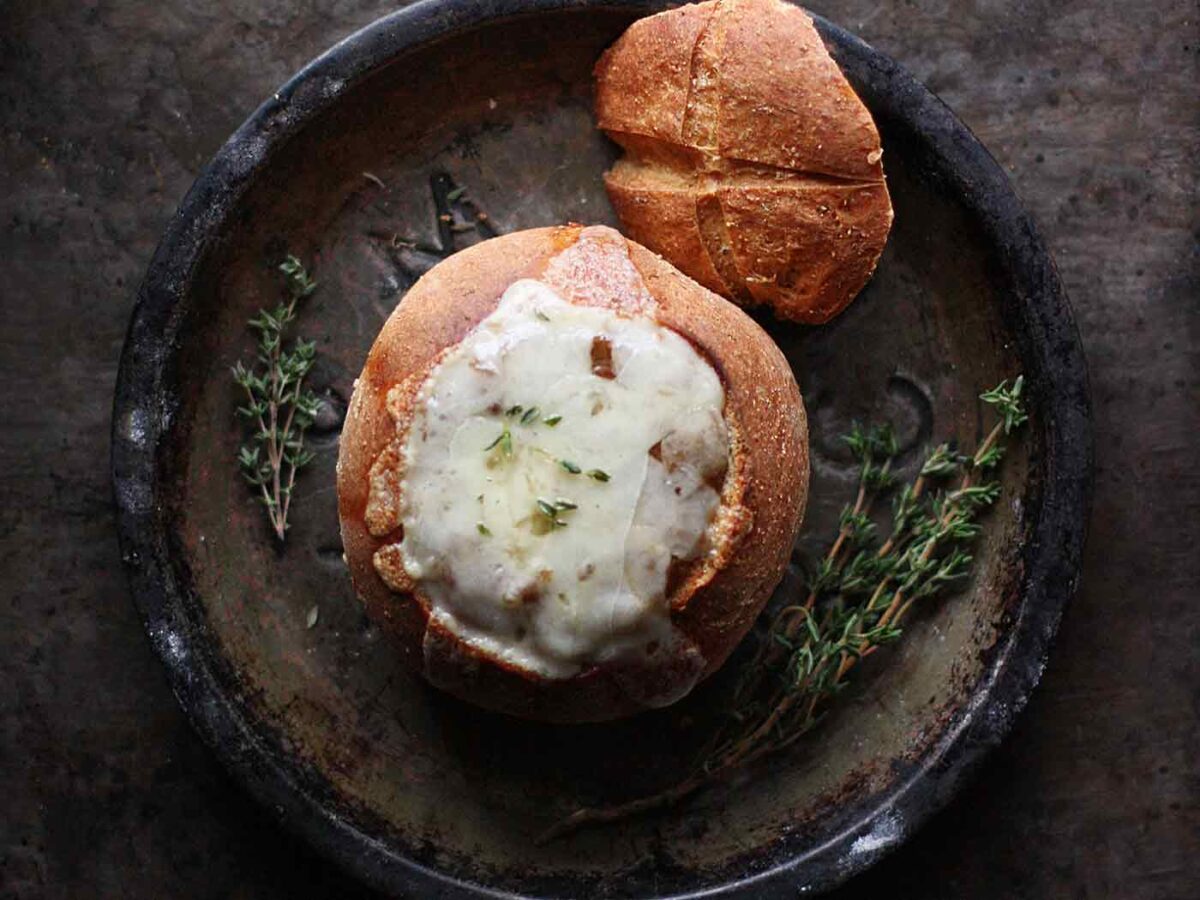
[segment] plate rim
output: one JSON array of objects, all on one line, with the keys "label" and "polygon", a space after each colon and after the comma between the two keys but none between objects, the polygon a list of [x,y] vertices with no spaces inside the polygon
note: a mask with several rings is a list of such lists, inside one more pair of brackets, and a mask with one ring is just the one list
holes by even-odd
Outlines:
[{"label": "plate rim", "polygon": [[[178,411],[168,390],[174,348],[191,279],[208,247],[274,150],[361,80],[408,50],[498,21],[547,13],[599,10],[647,15],[678,4],[662,0],[423,0],[375,20],[316,57],[250,115],[199,174],[164,232],[141,285],[123,345],[113,403],[110,459],[120,549],[133,598],[153,647],[164,662],[173,692],[191,723],[236,781],[286,825],[354,875],[387,892],[451,898],[511,898],[523,895],[462,880],[404,857],[325,806],[273,757],[206,662],[171,565],[172,550],[163,527],[158,453]],[[1077,587],[1090,507],[1093,460],[1090,402],[1085,357],[1071,310],[1050,254],[999,164],[951,110],[900,65],[839,26],[809,12],[840,65],[851,66],[868,95],[886,92],[902,124],[928,145],[958,198],[979,219],[989,239],[1012,261],[1024,289],[1016,299],[1024,326],[1041,338],[1022,348],[1023,365],[1033,352],[1039,389],[1046,471],[1039,518],[1026,545],[1017,613],[970,699],[943,735],[872,811],[830,839],[747,877],[673,897],[794,896],[797,889],[824,892],[866,868],[899,845],[945,804],[1011,728],[1041,676],[1064,606]]]}]

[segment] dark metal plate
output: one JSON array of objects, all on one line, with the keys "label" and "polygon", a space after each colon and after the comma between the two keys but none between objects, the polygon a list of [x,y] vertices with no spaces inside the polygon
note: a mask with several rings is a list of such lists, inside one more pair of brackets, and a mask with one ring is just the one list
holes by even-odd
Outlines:
[{"label": "dark metal plate", "polygon": [[[590,118],[591,63],[634,17],[666,5],[572,0],[449,1],[411,7],[379,21],[318,58],[254,114],[202,173],[164,237],[141,290],[121,364],[113,422],[113,469],[122,543],[135,598],[181,702],[204,737],[250,790],[320,848],[377,886],[410,896],[667,896],[703,891],[768,898],[827,888],[873,862],[944,802],[983,751],[1001,738],[1039,677],[1052,633],[1076,579],[1086,517],[1091,455],[1086,373],[1074,325],[1051,260],[996,163],[948,110],[897,65],[826,21],[818,28],[881,126],[897,223],[877,275],[862,296],[833,324],[812,330],[760,318],[793,362],[809,409],[814,443],[812,500],[796,563],[820,549],[853,487],[854,469],[834,438],[855,418],[893,420],[901,433],[907,472],[930,439],[975,442],[984,427],[975,395],[1001,378],[1025,372],[1033,415],[1021,449],[1005,462],[1003,499],[989,519],[973,581],[963,594],[915,619],[898,649],[875,655],[835,711],[808,739],[672,811],[535,848],[534,835],[576,805],[629,797],[676,780],[709,729],[729,668],[675,708],[605,726],[550,727],[491,716],[438,694],[404,671],[356,604],[340,556],[333,478],[339,420],[362,360],[381,323],[429,259],[390,240],[397,233],[439,247],[432,177],[447,172],[504,231],[572,220],[614,224],[599,177],[614,153]],[[279,294],[273,267],[288,249],[311,261],[322,286],[301,315],[299,330],[319,343],[314,386],[330,403],[312,436],[318,459],[300,478],[290,541],[278,551],[233,462],[239,441],[229,365],[252,352],[245,321]],[[456,246],[481,238],[475,230],[452,236]],[[799,590],[794,569],[780,591]]]}]

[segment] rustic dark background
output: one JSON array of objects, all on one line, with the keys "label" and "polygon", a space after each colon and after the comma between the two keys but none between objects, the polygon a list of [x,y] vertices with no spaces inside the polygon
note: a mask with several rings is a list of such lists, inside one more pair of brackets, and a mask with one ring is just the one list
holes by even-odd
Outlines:
[{"label": "rustic dark background", "polygon": [[[108,417],[118,355],[136,287],[165,223],[203,163],[257,104],[313,54],[398,4],[356,0],[0,0],[0,558],[0,897],[291,898],[367,896],[362,889],[285,834],[230,782],[179,711],[128,598],[113,530],[108,471]],[[1044,229],[1075,307],[1091,369],[1097,439],[1095,504],[1082,588],[1065,617],[1044,681],[1010,738],[967,789],[908,845],[838,893],[837,898],[1194,898],[1200,896],[1200,469],[1192,443],[1200,429],[1200,282],[1197,179],[1200,12],[1191,0],[1133,5],[1115,0],[832,0],[811,5],[905,63],[951,105],[1000,160]]]}]

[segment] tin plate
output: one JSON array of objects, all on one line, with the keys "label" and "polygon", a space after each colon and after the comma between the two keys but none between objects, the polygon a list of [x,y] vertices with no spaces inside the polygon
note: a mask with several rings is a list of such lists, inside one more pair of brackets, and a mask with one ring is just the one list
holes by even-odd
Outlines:
[{"label": "tin plate", "polygon": [[[666,812],[535,847],[533,836],[575,806],[630,797],[676,781],[716,722],[712,712],[742,656],[674,708],[607,725],[543,726],[489,715],[439,694],[406,672],[357,606],[341,559],[334,488],[338,432],[351,386],[376,332],[409,284],[438,257],[492,233],[569,221],[615,224],[599,178],[615,152],[592,124],[589,89],[593,60],[635,18],[667,5],[590,0],[450,0],[419,4],[380,20],[315,60],[261,107],[205,168],[169,227],[145,278],[122,358],[113,420],[113,472],[122,544],[133,593],[180,701],[205,739],[247,788],[313,844],[379,888],[404,896],[783,897],[826,889],[872,863],[945,802],[985,750],[1001,740],[1040,675],[1052,635],[1078,575],[1090,489],[1091,447],[1086,371],[1075,327],[1052,262],[1000,168],[951,112],[894,62],[822,19],[820,33],[879,123],[897,221],[877,275],[845,315],[821,329],[787,325],[759,316],[794,366],[811,416],[814,472],[809,514],[781,597],[800,591],[800,567],[829,539],[856,472],[836,438],[855,419],[892,421],[900,432],[907,475],[930,441],[976,442],[985,428],[976,394],[1005,377],[1025,373],[1032,415],[1021,446],[1005,463],[1003,498],[987,521],[973,581],[960,595],[915,617],[901,644],[872,658],[823,724],[798,745]],[[233,462],[240,437],[229,365],[253,352],[245,320],[279,297],[274,266],[289,250],[307,260],[322,285],[300,315],[298,330],[319,345],[312,385],[328,402],[310,437],[318,458],[299,480],[289,542],[279,550]],[[466,221],[486,224],[453,231],[438,212]]]}]

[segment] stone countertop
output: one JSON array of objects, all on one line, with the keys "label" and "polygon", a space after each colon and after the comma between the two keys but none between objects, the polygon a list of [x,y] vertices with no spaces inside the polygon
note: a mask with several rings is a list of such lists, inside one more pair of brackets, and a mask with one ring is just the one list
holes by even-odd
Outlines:
[{"label": "stone countertop", "polygon": [[[118,357],[136,288],[163,228],[199,169],[255,105],[315,53],[397,5],[357,0],[14,0],[0,6],[0,404],[6,424],[0,442],[0,564],[8,586],[0,606],[0,897],[291,898],[368,896],[367,892],[284,833],[230,781],[184,720],[129,600],[114,533],[108,469],[108,419]],[[1003,164],[1045,233],[1076,311],[1091,371],[1097,440],[1095,501],[1082,587],[1067,611],[1043,681],[1011,736],[956,799],[903,848],[835,894],[836,898],[1184,898],[1200,896],[1200,551],[1200,475],[1190,443],[1200,429],[1200,265],[1197,261],[1200,15],[1192,2],[1159,0],[1136,9],[1115,0],[847,0],[811,4],[906,65],[960,115]]]}]

